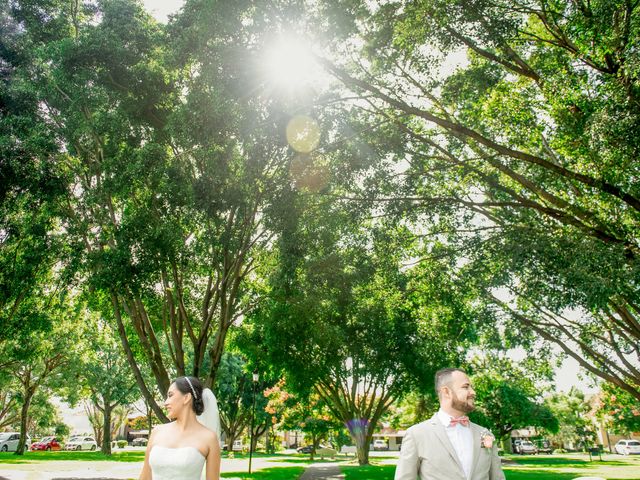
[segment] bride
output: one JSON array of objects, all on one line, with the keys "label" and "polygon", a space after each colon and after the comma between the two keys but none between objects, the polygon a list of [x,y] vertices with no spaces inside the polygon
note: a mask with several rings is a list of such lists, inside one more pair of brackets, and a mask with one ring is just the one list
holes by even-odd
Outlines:
[{"label": "bride", "polygon": [[201,480],[201,476],[207,480],[219,480],[221,452],[219,438],[220,423],[216,399],[211,390],[202,388],[200,381],[195,377],[179,377],[170,385],[164,405],[168,416],[173,422],[155,427],[149,439],[140,480]]}]

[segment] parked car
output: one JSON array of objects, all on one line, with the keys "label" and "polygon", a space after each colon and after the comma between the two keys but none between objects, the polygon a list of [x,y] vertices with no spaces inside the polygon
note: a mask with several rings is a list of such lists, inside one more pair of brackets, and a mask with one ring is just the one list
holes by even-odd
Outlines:
[{"label": "parked car", "polygon": [[44,437],[37,442],[32,443],[30,449],[32,451],[56,451],[61,450],[61,446],[57,438],[52,436],[47,436],[49,437]]},{"label": "parked car", "polygon": [[146,446],[148,443],[148,438],[144,437],[137,437],[132,440],[132,446]]},{"label": "parked car", "polygon": [[553,449],[552,445],[550,441],[546,439],[542,439],[535,442],[539,453],[546,453],[551,454],[553,450]]},{"label": "parked car", "polygon": [[615,446],[616,453],[623,455],[640,454],[640,441],[636,440],[628,439],[624,439],[618,441]]},{"label": "parked car", "polygon": [[[20,436],[20,432],[5,432],[0,434],[0,451],[5,452],[16,451],[19,442]],[[31,443],[31,439],[29,435],[27,435],[26,442],[26,448],[28,449]]]},{"label": "parked car", "polygon": [[514,448],[513,449],[514,453],[523,454],[537,454],[538,450],[536,446],[531,442],[527,440],[515,440],[513,444]]},{"label": "parked car", "polygon": [[[323,457],[332,457],[336,455],[338,451],[327,445],[319,445],[316,449],[316,455]],[[310,454],[313,449],[312,445],[306,445],[308,446],[299,447],[297,450],[298,453]]]},{"label": "parked car", "polygon": [[381,439],[375,439],[373,443],[373,450],[378,451],[385,451],[389,449],[388,445],[386,441]]},{"label": "parked car", "polygon": [[76,451],[85,450],[96,450],[97,446],[97,443],[94,438],[86,436],[76,436],[69,439],[65,446],[65,450],[78,450]]},{"label": "parked car", "polygon": [[[248,447],[243,444],[241,439],[236,439],[238,440],[234,440],[233,444],[232,449],[234,452],[238,452],[242,451],[246,448],[248,451]],[[228,451],[228,446],[226,442],[225,443],[223,447],[223,451]]]}]

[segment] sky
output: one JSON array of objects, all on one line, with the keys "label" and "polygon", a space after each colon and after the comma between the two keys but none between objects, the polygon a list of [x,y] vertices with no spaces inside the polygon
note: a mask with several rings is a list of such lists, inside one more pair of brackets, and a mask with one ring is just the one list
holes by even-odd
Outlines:
[{"label": "sky", "polygon": [[183,4],[184,0],[143,0],[143,3],[147,11],[159,21],[165,23],[167,22],[169,14],[177,12]]}]

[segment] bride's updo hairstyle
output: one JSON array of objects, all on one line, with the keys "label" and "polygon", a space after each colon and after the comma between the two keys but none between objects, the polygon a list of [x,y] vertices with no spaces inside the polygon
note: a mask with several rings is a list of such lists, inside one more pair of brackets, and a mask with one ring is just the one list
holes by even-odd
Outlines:
[{"label": "bride's updo hairstyle", "polygon": [[177,389],[183,394],[191,394],[193,400],[192,407],[196,415],[201,415],[204,410],[204,405],[202,395],[203,391],[203,387],[200,381],[197,377],[189,376],[183,376],[174,380]]}]

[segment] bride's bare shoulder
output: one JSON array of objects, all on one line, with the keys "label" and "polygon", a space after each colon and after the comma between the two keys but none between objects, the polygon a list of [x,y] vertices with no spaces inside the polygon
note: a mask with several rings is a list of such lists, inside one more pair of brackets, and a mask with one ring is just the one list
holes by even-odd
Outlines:
[{"label": "bride's bare shoulder", "polygon": [[218,442],[218,438],[216,433],[209,429],[203,426],[201,426],[200,433],[207,444],[210,444],[215,441],[216,443]]},{"label": "bride's bare shoulder", "polygon": [[154,437],[163,436],[167,431],[171,430],[173,424],[169,423],[165,423],[167,424],[160,424],[153,427],[151,434]]}]

